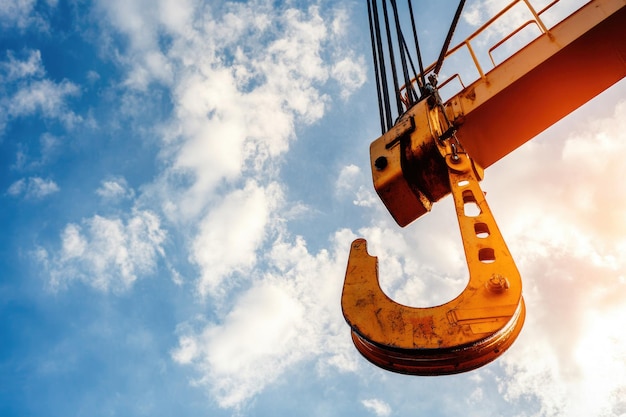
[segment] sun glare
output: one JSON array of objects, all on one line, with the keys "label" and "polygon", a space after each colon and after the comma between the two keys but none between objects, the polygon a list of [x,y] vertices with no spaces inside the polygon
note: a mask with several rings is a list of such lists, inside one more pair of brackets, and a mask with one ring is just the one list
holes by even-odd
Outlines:
[{"label": "sun glare", "polygon": [[578,406],[588,410],[591,414],[599,412],[598,406],[604,407],[606,412],[615,412],[620,406],[619,392],[626,386],[626,334],[623,329],[623,325],[626,320],[626,306],[622,305],[611,309],[594,311],[587,314],[582,335],[574,350],[574,359],[580,373],[579,385]]}]

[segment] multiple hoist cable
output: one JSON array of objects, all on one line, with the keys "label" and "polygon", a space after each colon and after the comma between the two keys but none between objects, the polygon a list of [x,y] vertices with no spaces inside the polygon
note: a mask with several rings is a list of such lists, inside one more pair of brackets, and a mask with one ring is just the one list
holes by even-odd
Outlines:
[{"label": "multiple hoist cable", "polygon": [[[368,0],[367,4],[371,44],[381,126],[381,132],[384,133],[391,129],[401,115],[416,103],[432,94],[436,87],[436,80],[443,63],[466,0],[461,0],[454,16],[437,61],[428,80],[425,72],[419,43],[417,26],[412,4],[412,0],[407,0],[408,13],[410,20],[419,73],[416,68],[400,22],[400,15],[396,0]],[[392,108],[394,102],[396,107],[395,116]],[[400,60],[399,69],[396,60],[397,56]],[[414,86],[413,79],[417,84],[417,92]],[[405,95],[401,95],[404,89]],[[390,89],[390,80],[392,85]]]}]

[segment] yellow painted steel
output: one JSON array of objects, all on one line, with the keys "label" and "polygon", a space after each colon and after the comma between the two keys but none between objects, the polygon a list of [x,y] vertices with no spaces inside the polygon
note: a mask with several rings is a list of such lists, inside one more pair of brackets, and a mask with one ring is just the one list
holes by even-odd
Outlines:
[{"label": "yellow painted steel", "polygon": [[[521,331],[525,317],[521,278],[479,185],[483,170],[621,79],[626,76],[626,0],[593,0],[552,28],[546,28],[540,15],[557,1],[536,12],[527,0],[522,1],[532,10],[533,22],[543,32],[538,38],[489,71],[482,70],[470,42],[497,19],[497,15],[447,55],[461,48],[468,48],[480,75],[479,79],[442,104],[437,92],[409,108],[392,128],[370,145],[370,156],[374,187],[386,207],[400,226],[405,226],[429,211],[434,203],[451,193],[453,197],[470,277],[467,287],[458,297],[440,306],[419,308],[398,304],[385,295],[379,286],[377,259],[368,254],[365,239],[357,239],[352,243],[342,296],[342,312],[351,329],[353,342],[362,355],[376,365],[395,372],[419,375],[439,375],[469,371],[492,361],[509,348]],[[521,26],[491,48],[489,54],[521,29]],[[512,0],[507,10],[523,0]],[[478,212],[470,213],[469,206],[474,206]],[[449,79],[459,79],[458,73]]]},{"label": "yellow painted steel", "polygon": [[[372,157],[378,190],[386,187],[379,185],[389,182],[394,191],[418,187],[416,181],[398,179],[396,170],[407,163],[419,167],[413,172],[442,172],[445,177],[445,187],[440,183],[441,177],[432,176],[433,182],[420,184],[421,189],[408,193],[426,199],[452,191],[470,275],[468,286],[457,298],[441,306],[426,308],[415,308],[398,304],[385,295],[378,284],[377,259],[368,254],[365,240],[359,238],[352,244],[342,296],[342,306],[344,317],[351,327],[353,341],[358,350],[371,362],[383,368],[397,372],[418,375],[437,375],[464,372],[483,365],[495,359],[511,345],[521,330],[525,315],[521,278],[479,186],[478,170],[467,154],[457,148],[458,144],[453,138],[443,141],[439,139],[441,131],[441,113],[438,107],[430,109],[427,101],[422,101],[396,132],[372,145]],[[417,117],[421,123],[407,121],[412,117]],[[382,163],[380,158],[388,158],[388,163]]]}]

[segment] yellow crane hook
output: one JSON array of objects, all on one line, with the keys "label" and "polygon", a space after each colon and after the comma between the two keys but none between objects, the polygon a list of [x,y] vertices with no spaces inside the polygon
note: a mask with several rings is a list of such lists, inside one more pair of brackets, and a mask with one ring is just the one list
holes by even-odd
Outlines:
[{"label": "yellow crane hook", "polygon": [[[458,297],[442,305],[425,308],[410,307],[394,302],[381,289],[379,284],[377,258],[368,254],[365,239],[357,239],[352,243],[342,295],[342,312],[351,329],[353,342],[360,353],[375,365],[394,372],[417,375],[438,375],[459,373],[480,367],[500,356],[514,341],[520,333],[525,317],[521,278],[479,185],[481,171],[464,151],[458,149],[461,145],[451,140],[441,140],[441,110],[424,100],[411,109],[396,126],[371,145],[371,156],[375,187],[396,220],[403,225],[429,210],[432,203],[448,192],[452,193],[470,276],[467,287]],[[468,211],[469,206],[478,207],[478,213]],[[415,200],[407,207],[407,199]],[[440,176],[447,173],[447,181]]]}]

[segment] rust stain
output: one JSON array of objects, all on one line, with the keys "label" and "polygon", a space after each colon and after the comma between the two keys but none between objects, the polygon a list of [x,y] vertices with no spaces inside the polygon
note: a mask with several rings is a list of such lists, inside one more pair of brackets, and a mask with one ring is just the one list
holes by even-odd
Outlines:
[{"label": "rust stain", "polygon": [[435,331],[435,327],[434,320],[433,316],[428,316],[424,317],[419,317],[410,319],[413,330],[413,335],[414,341],[416,345],[420,345],[420,340],[430,342],[434,338],[439,338]]}]

